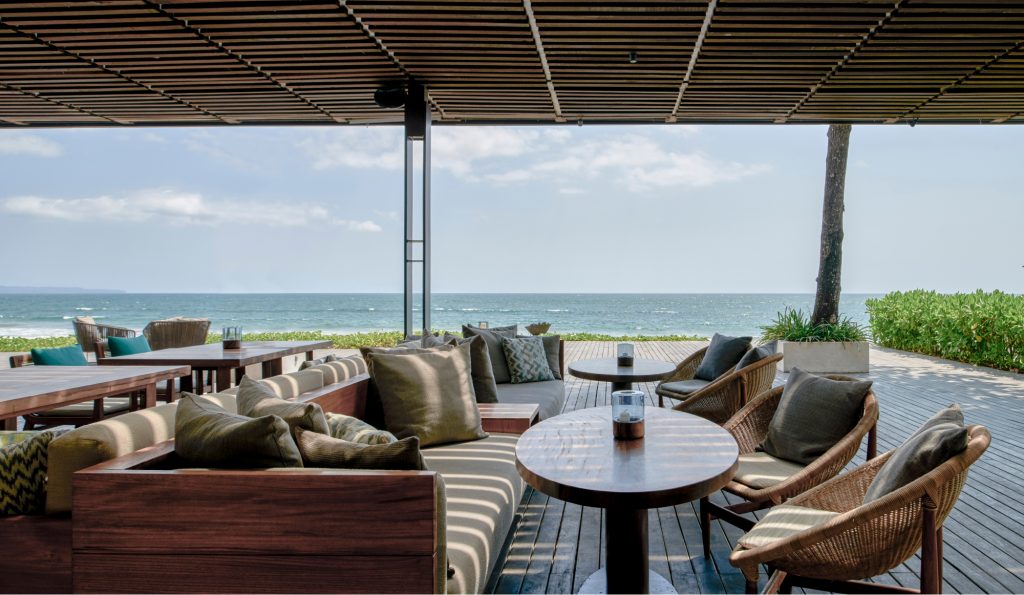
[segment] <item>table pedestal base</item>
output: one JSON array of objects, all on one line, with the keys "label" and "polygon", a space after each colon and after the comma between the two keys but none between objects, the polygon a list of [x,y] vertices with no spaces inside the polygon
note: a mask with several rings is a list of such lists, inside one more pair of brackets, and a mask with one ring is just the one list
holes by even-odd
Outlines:
[{"label": "table pedestal base", "polygon": [[[605,594],[609,593],[607,586],[607,579],[605,569],[602,568],[590,576],[581,587],[579,594]],[[669,581],[659,574],[652,571],[648,571],[648,577],[649,589],[647,592],[653,594],[676,594],[677,592]]]},{"label": "table pedestal base", "polygon": [[613,392],[617,391],[628,390],[633,390],[633,382],[611,382],[611,388]]}]

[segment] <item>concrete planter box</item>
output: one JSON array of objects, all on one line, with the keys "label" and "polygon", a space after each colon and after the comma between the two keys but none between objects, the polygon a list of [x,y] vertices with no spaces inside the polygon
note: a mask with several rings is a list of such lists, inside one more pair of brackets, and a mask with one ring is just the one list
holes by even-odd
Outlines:
[{"label": "concrete planter box", "polygon": [[789,372],[796,367],[808,372],[819,374],[846,374],[869,373],[869,343],[865,341],[861,342],[790,342],[782,341],[779,348],[783,354],[783,372]]}]

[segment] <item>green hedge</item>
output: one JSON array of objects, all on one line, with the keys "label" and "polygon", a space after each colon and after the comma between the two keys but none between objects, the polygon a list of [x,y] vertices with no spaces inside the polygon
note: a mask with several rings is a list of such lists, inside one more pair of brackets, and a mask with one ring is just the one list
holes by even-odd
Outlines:
[{"label": "green hedge", "polygon": [[905,292],[894,292],[866,302],[874,341],[880,345],[1004,370],[1021,371],[1024,367],[1024,296],[1005,293],[998,291],[987,293],[980,290],[973,293],[940,294],[933,291],[916,290]]}]

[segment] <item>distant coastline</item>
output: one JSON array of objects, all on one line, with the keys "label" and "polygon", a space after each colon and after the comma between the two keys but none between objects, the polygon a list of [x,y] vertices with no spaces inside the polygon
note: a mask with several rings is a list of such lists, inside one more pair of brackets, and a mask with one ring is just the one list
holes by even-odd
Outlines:
[{"label": "distant coastline", "polygon": [[36,286],[6,286],[0,285],[0,294],[5,295],[98,295],[121,294],[127,293],[126,291],[117,289],[95,289],[76,287],[58,287]]}]

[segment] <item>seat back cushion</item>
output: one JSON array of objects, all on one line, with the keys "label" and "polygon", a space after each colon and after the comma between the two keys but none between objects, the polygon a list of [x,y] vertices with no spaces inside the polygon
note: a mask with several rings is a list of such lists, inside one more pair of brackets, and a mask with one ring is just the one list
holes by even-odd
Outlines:
[{"label": "seat back cushion", "polygon": [[136,354],[150,352],[151,350],[148,340],[145,336],[141,335],[133,338],[119,337],[108,337],[107,339],[109,352],[111,357]]},{"label": "seat back cushion", "polygon": [[[46,502],[46,514],[56,514],[70,512],[72,505],[72,478],[74,472],[173,438],[177,402],[144,409],[86,425],[68,432],[54,439],[49,445],[48,458],[48,482]],[[237,411],[234,396],[217,393],[202,396],[229,412]]]},{"label": "seat back cushion", "polygon": [[269,386],[278,397],[285,399],[293,399],[301,394],[322,388],[324,384],[324,374],[319,370],[311,368],[260,380],[264,385]]},{"label": "seat back cushion", "polygon": [[47,348],[41,349],[35,348],[31,349],[31,357],[34,365],[71,366],[87,366],[88,362],[80,346],[75,345],[59,348]]},{"label": "seat back cushion", "polygon": [[327,356],[327,361],[321,364],[309,367],[308,369],[319,370],[323,375],[323,385],[326,386],[347,380],[362,374],[366,374],[367,370],[365,362],[360,355],[353,355],[340,358],[332,356]]},{"label": "seat back cushion", "polygon": [[694,378],[712,381],[734,368],[750,347],[752,337],[732,337],[715,333],[700,364],[694,374]]},{"label": "seat back cushion", "polygon": [[740,370],[746,367],[754,364],[775,354],[778,348],[778,341],[772,341],[762,345],[753,347],[746,352],[735,366],[735,370]]},{"label": "seat back cushion", "polygon": [[464,342],[469,342],[471,357],[471,372],[475,395],[478,403],[497,403],[497,389],[489,351],[485,340],[479,336],[462,338],[445,332],[444,339],[446,344],[458,346]]},{"label": "seat back cushion", "polygon": [[236,399],[238,407],[238,414],[252,418],[274,415],[283,419],[294,432],[295,428],[299,427],[326,435],[330,434],[330,429],[320,405],[316,403],[304,403],[282,399],[277,396],[268,384],[244,376],[239,384]]},{"label": "seat back cushion", "polygon": [[863,413],[863,402],[872,385],[872,381],[833,380],[805,372],[795,367],[787,381],[778,406],[769,424],[767,435],[760,448],[769,454],[778,458],[804,465],[809,464],[826,452],[855,427]]}]

